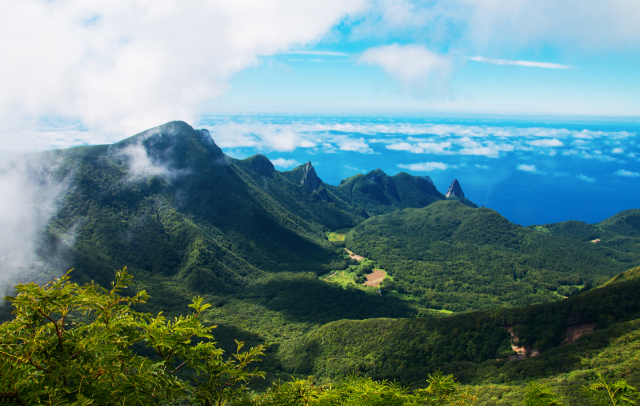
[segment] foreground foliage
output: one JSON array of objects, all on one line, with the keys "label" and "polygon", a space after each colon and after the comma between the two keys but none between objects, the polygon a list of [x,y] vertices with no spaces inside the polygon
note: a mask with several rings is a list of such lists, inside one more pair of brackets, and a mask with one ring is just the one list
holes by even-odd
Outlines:
[{"label": "foreground foliage", "polygon": [[0,325],[0,391],[2,398],[19,404],[80,405],[96,404],[107,405],[145,405],[184,400],[192,404],[223,405],[230,399],[238,397],[251,377],[262,376],[262,372],[248,369],[248,365],[264,353],[262,345],[241,353],[242,343],[238,343],[238,351],[227,359],[223,359],[223,351],[216,348],[211,331],[214,327],[205,327],[201,322],[201,313],[210,306],[197,297],[190,306],[195,311],[190,315],[168,320],[160,314],[154,317],[150,314],[137,312],[130,307],[145,302],[149,296],[143,291],[129,297],[121,295],[133,277],[124,270],[118,271],[110,290],[91,284],[81,286],[70,282],[68,273],[61,278],[42,286],[32,283],[17,285],[17,296],[7,298],[14,306],[15,319]]},{"label": "foreground foliage", "polygon": [[[263,356],[265,348],[262,344],[242,353],[243,343],[237,342],[237,351],[227,358],[215,344],[211,332],[214,327],[202,324],[202,314],[210,306],[197,297],[190,306],[194,313],[169,320],[160,314],[154,316],[131,308],[144,303],[149,297],[144,291],[128,296],[124,294],[133,277],[124,270],[118,272],[109,290],[91,283],[83,286],[71,283],[69,273],[42,286],[32,283],[17,285],[17,296],[5,298],[14,305],[14,318],[0,326],[0,402],[23,405],[37,404],[60,405],[145,405],[154,404],[254,406],[407,405],[474,405],[478,401],[477,390],[461,386],[453,377],[438,370],[428,376],[426,389],[411,390],[395,382],[351,375],[334,384],[316,384],[313,378],[274,383],[261,394],[250,394],[246,386],[252,378],[265,376],[263,372],[249,366]],[[611,380],[598,372],[597,379],[584,386],[581,396],[590,399],[594,405],[635,405],[638,399],[638,391],[623,379]],[[524,405],[564,405],[566,401],[546,382],[531,382],[524,388]]]},{"label": "foreground foliage", "polygon": [[263,394],[252,399],[249,404],[260,406],[281,405],[285,406],[310,405],[326,406],[335,405],[405,406],[414,405],[475,405],[475,395],[468,390],[461,388],[451,375],[446,376],[438,371],[429,375],[427,381],[429,385],[426,389],[411,391],[395,382],[385,381],[375,381],[370,378],[351,375],[336,385],[315,385],[312,379],[295,379],[290,382],[275,384]]}]

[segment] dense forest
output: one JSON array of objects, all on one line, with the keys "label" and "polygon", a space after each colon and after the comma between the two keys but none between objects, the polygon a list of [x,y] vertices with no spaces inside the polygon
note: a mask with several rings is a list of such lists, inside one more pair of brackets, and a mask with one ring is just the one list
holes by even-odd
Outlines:
[{"label": "dense forest", "polygon": [[[600,284],[613,276],[640,263],[639,247],[640,239],[634,233],[633,228],[614,227],[602,222],[601,242],[593,243],[586,239],[567,238],[566,233],[552,232],[548,230],[565,228],[563,224],[525,228],[511,223],[495,211],[485,208],[473,209],[458,202],[440,201],[421,209],[406,209],[369,219],[351,230],[346,237],[346,246],[352,251],[373,260],[393,278],[386,281],[383,287],[413,296],[421,301],[427,307],[461,311],[549,302],[576,293],[584,286]],[[638,210],[631,213],[617,215],[639,220]]]}]

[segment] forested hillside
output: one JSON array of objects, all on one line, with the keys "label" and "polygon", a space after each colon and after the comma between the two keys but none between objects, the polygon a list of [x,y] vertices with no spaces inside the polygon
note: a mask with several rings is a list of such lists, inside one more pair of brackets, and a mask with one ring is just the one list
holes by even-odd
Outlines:
[{"label": "forested hillside", "polygon": [[[215,306],[215,316],[208,320],[219,325],[217,337],[225,345],[233,345],[233,339],[278,342],[300,335],[324,323],[345,318],[360,319],[375,317],[413,317],[417,312],[409,303],[395,297],[374,298],[359,290],[345,289],[320,281],[317,275],[345,268],[350,261],[343,248],[326,240],[326,233],[331,230],[355,226],[369,216],[361,205],[330,192],[309,164],[284,173],[277,171],[265,156],[257,155],[241,161],[225,156],[205,130],[195,130],[184,122],[172,122],[136,135],[114,145],[83,147],[48,152],[42,155],[52,162],[51,175],[67,181],[68,190],[48,225],[44,241],[39,250],[43,263],[55,255],[59,262],[49,264],[49,271],[58,274],[63,271],[54,266],[74,267],[73,278],[80,282],[92,280],[105,285],[113,278],[113,270],[126,266],[135,276],[134,291],[146,289],[154,294],[145,309],[175,314],[198,293]],[[419,196],[424,190],[407,187],[403,193]],[[8,318],[7,307],[1,307],[2,319]]]},{"label": "forested hillside", "polygon": [[[617,274],[640,263],[639,246],[628,237],[608,232],[605,243],[584,242],[556,235],[544,227],[528,228],[513,224],[493,210],[485,208],[474,209],[454,201],[439,201],[421,209],[407,209],[369,219],[351,230],[345,241],[348,249],[377,262],[393,279],[384,280],[383,289],[409,294],[428,307],[459,311],[503,307],[548,302],[574,294],[586,285],[600,284]],[[625,240],[625,244],[617,244],[618,240]]]},{"label": "forested hillside", "polygon": [[[302,338],[283,345],[280,351],[283,368],[290,372],[333,378],[347,375],[354,371],[377,378],[395,379],[420,385],[420,378],[438,368],[447,373],[452,373],[464,383],[476,385],[488,404],[513,404],[521,400],[523,383],[535,379],[547,379],[567,393],[577,394],[582,386],[598,372],[625,379],[640,386],[640,362],[637,338],[640,331],[640,279],[632,278],[626,281],[591,290],[561,301],[539,305],[470,313],[435,319],[380,319],[357,321],[339,321],[328,324]],[[528,356],[518,356],[511,344],[522,348]],[[565,382],[566,374],[573,374],[573,379]],[[576,331],[587,331],[583,335],[576,338]],[[496,395],[495,403],[488,398]]]}]

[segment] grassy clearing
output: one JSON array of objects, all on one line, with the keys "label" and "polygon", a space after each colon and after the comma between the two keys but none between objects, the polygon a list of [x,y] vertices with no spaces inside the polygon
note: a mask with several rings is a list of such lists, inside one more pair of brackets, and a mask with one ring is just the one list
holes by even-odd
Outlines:
[{"label": "grassy clearing", "polygon": [[346,234],[350,231],[349,227],[344,229],[336,230],[336,231],[328,233],[327,237],[329,241],[338,242],[344,241],[346,236]]}]

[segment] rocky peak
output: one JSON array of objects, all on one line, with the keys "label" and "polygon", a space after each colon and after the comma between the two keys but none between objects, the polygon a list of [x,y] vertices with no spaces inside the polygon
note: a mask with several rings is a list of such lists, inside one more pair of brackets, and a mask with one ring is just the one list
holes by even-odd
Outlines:
[{"label": "rocky peak", "polygon": [[301,186],[303,184],[307,186],[311,191],[315,191],[321,186],[322,182],[320,178],[317,175],[310,161],[301,167],[302,173],[302,178],[300,182]]},{"label": "rocky peak", "polygon": [[376,170],[369,172],[366,176],[368,179],[380,185],[382,185],[383,181],[387,178],[387,176],[385,172],[378,168]]},{"label": "rocky peak", "polygon": [[273,165],[267,157],[261,154],[257,154],[250,158],[249,157],[251,169],[255,172],[263,176],[267,176],[267,177],[271,176],[275,169]]},{"label": "rocky peak", "polygon": [[457,197],[461,199],[465,199],[465,197],[460,185],[457,179],[454,179],[454,180],[450,186],[445,196],[448,198],[449,197],[453,196]]}]

